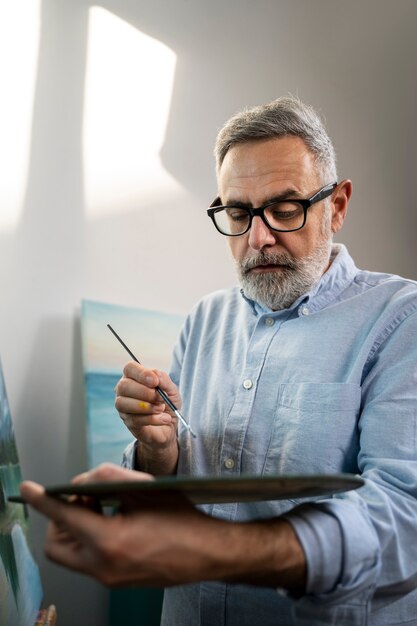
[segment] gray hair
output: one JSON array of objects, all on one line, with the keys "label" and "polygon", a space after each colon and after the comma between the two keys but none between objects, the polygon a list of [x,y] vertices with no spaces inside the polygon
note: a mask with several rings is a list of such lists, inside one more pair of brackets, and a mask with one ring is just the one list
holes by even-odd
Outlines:
[{"label": "gray hair", "polygon": [[253,141],[258,141],[284,137],[289,135],[301,138],[314,157],[318,168],[323,177],[337,181],[336,156],[333,145],[317,112],[310,106],[305,104],[293,96],[283,96],[269,103],[251,108],[238,113],[228,120],[218,134],[214,151],[216,162],[216,170],[218,174],[227,152],[235,145]]}]

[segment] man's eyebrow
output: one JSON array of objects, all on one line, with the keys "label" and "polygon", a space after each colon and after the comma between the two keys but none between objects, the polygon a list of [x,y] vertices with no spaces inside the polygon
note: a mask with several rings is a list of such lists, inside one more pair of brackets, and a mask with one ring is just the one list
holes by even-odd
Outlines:
[{"label": "man's eyebrow", "polygon": [[[287,188],[289,189],[284,190],[278,194],[271,197],[265,199],[260,206],[263,206],[270,203],[279,202],[284,201],[290,199],[302,199],[303,197],[298,191],[292,188]],[[253,208],[253,204],[249,202],[245,202],[240,200],[230,199],[227,203],[223,203],[219,197],[221,203],[225,206],[231,206],[239,208]]]}]

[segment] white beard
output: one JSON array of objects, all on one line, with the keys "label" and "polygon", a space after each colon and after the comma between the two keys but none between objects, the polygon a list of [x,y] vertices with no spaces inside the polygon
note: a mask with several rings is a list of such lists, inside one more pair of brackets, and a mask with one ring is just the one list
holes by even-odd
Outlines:
[{"label": "white beard", "polygon": [[[281,310],[287,308],[301,296],[307,293],[317,284],[329,265],[331,252],[332,240],[331,231],[328,235],[323,237],[316,249],[310,256],[296,259],[287,252],[276,254],[261,251],[256,256],[236,263],[238,276],[245,296],[273,310]],[[275,271],[254,274],[250,270],[260,264],[276,264],[282,266]]]}]

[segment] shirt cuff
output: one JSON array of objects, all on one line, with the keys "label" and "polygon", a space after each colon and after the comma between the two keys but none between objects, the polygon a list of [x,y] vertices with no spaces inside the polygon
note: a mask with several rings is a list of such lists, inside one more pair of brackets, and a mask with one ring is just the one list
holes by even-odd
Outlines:
[{"label": "shirt cuff", "polygon": [[[336,587],[340,580],[342,574],[343,554],[343,539],[339,524],[336,518],[314,506],[308,504],[299,506],[283,516],[292,526],[300,542],[306,558],[307,574],[306,593],[315,595],[329,593]],[[332,549],[322,550],[326,545]]]},{"label": "shirt cuff", "polygon": [[136,449],[138,442],[137,440],[134,440],[126,447],[123,453],[121,464],[122,467],[133,470],[136,464]]}]

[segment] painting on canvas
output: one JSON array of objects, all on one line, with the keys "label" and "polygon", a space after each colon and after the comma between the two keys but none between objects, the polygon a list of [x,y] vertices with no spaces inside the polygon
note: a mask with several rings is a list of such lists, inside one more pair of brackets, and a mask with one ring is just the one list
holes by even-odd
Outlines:
[{"label": "painting on canvas", "polygon": [[13,427],[2,369],[0,364],[0,625],[26,626],[35,622],[42,597],[42,589],[38,567],[34,559],[30,545],[29,522],[26,507],[21,504],[14,504],[7,501],[8,496],[17,494],[19,490],[19,485],[22,479]]},{"label": "painting on canvas", "polygon": [[110,324],[139,360],[150,367],[165,370],[169,369],[172,352],[185,316],[91,301],[82,302],[81,320],[85,385],[86,397],[89,464],[91,468],[103,462],[111,462],[120,464],[124,448],[132,440],[132,436],[121,420],[114,406],[114,387],[121,376],[124,366],[131,358],[106,326]]}]

